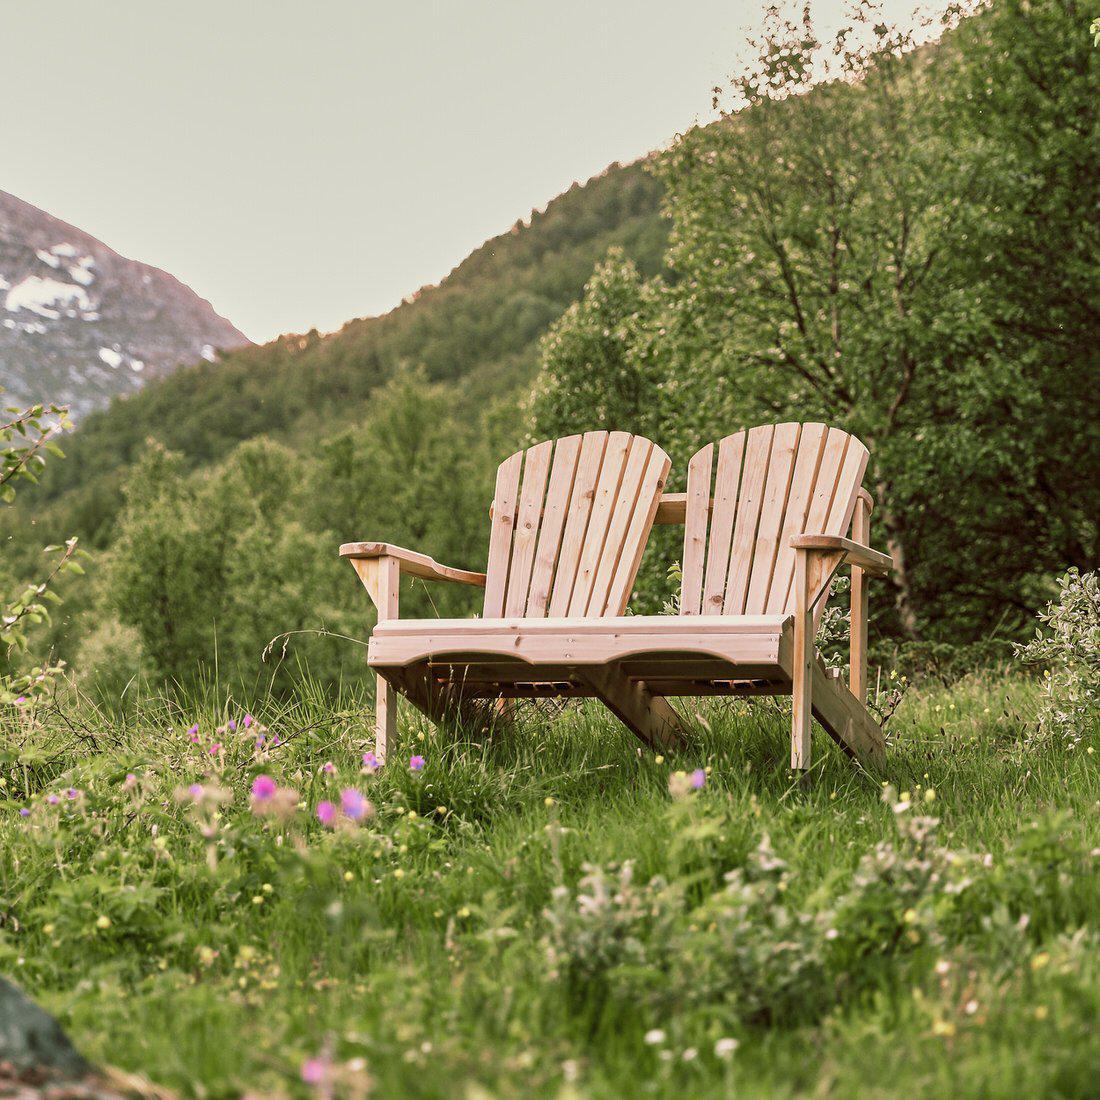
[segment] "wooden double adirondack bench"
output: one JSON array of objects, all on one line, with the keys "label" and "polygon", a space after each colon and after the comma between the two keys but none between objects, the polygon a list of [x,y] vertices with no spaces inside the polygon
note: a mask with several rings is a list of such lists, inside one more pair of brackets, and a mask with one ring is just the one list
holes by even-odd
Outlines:
[{"label": "wooden double adirondack bench", "polygon": [[[661,448],[641,436],[600,430],[537,444],[506,459],[497,470],[486,573],[443,567],[427,556],[385,543],[361,542],[341,545],[378,609],[378,623],[369,642],[368,663],[377,674],[376,753],[382,759],[395,734],[395,690],[432,719],[484,724],[490,699],[598,697],[640,738],[655,749],[687,745],[689,730],[668,697],[792,695],[791,767],[805,771],[811,763],[811,716],[815,718],[848,754],[877,769],[886,762],[882,729],[866,708],[867,576],[887,576],[893,561],[867,546],[871,498],[861,486],[869,451],[854,435],[821,424],[783,423],[740,432],[700,449],[689,462],[686,494],[664,493],[671,460]],[[648,537],[654,524],[684,524],[680,615],[628,616],[626,610]],[[482,618],[403,620],[399,617],[400,574],[485,587]],[[850,680],[848,687],[826,669],[815,647],[815,634],[834,576],[845,562],[852,567]]]}]

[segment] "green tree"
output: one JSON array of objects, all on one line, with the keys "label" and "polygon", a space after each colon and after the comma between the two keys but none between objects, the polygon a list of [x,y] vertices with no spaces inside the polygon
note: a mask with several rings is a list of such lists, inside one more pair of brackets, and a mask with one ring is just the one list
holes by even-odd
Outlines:
[{"label": "green tree", "polygon": [[[44,664],[25,667],[29,633],[34,626],[49,620],[48,604],[60,602],[52,586],[62,574],[82,571],[77,561],[77,540],[72,538],[62,547],[47,547],[45,552],[58,554],[46,578],[27,585],[14,597],[0,604],[0,703],[11,703],[21,696],[40,692],[62,666]],[[72,426],[65,407],[36,405],[28,408],[7,407],[0,416],[0,504],[11,504],[19,482],[36,483],[46,465],[46,454],[64,457],[54,439],[57,433]],[[10,578],[0,573],[0,579],[6,583]]]}]

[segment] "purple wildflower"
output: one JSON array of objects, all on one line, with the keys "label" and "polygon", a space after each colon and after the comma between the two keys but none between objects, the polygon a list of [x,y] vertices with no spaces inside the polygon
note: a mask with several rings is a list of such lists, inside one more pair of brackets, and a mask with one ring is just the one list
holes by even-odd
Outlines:
[{"label": "purple wildflower", "polygon": [[47,796],[47,802],[51,805],[56,805],[59,801],[59,797],[55,794],[51,794]]},{"label": "purple wildflower", "polygon": [[323,772],[327,774],[332,774],[335,770],[334,764],[330,761],[324,763],[322,767]]},{"label": "purple wildflower", "polygon": [[326,800],[318,803],[316,810],[316,816],[321,823],[327,827],[333,827],[336,815],[336,808],[332,802]]},{"label": "purple wildflower", "polygon": [[381,766],[381,762],[373,751],[368,751],[363,754],[362,761],[364,767],[372,772],[377,770]]},{"label": "purple wildflower", "polygon": [[27,701],[27,696],[20,696],[15,699],[15,705],[24,705]]},{"label": "purple wildflower", "polygon": [[199,724],[195,722],[187,731],[187,735],[192,742],[197,742],[198,738]]},{"label": "purple wildflower", "polygon": [[237,723],[235,719],[230,719],[227,724],[228,728],[231,732],[235,732],[237,728]]},{"label": "purple wildflower", "polygon": [[242,724],[245,729],[250,728],[254,721],[253,717],[250,713],[246,713],[242,720]]},{"label": "purple wildflower", "polygon": [[426,762],[423,756],[415,755],[410,758],[409,765],[410,770],[417,772],[421,771],[424,767]]},{"label": "purple wildflower", "polygon": [[191,797],[196,800],[203,798],[204,790],[202,784],[194,783],[188,787],[188,792]]},{"label": "purple wildflower", "polygon": [[252,798],[259,802],[269,801],[276,793],[277,787],[276,782],[269,776],[264,774],[256,777],[253,782],[251,788]]},{"label": "purple wildflower", "polygon": [[341,792],[341,807],[344,814],[353,821],[360,821],[367,814],[367,803],[362,793],[355,789],[349,788]]},{"label": "purple wildflower", "polygon": [[211,756],[217,756],[221,751],[223,745],[219,742],[214,742],[210,747],[208,751]]},{"label": "purple wildflower", "polygon": [[328,1074],[328,1066],[326,1060],[319,1058],[310,1058],[303,1062],[300,1072],[302,1081],[310,1086],[319,1086],[323,1084]]},{"label": "purple wildflower", "polygon": [[22,807],[19,812],[20,816],[25,818],[30,816],[31,810],[26,807]]},{"label": "purple wildflower", "polygon": [[137,782],[137,776],[133,773],[129,773],[128,772],[122,785],[124,789],[128,790],[133,788]]},{"label": "purple wildflower", "polygon": [[266,739],[264,734],[260,734],[255,743],[256,748],[259,749],[263,747]]},{"label": "purple wildflower", "polygon": [[703,788],[706,782],[706,773],[704,769],[699,768],[694,770],[691,775],[691,787],[697,790]]},{"label": "purple wildflower", "polygon": [[73,800],[77,798],[80,792],[74,788],[70,788],[66,791],[66,795],[68,799]]}]

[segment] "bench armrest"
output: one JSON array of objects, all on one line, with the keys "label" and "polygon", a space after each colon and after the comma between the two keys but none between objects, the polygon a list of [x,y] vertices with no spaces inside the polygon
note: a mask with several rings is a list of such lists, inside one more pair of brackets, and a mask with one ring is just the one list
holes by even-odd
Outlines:
[{"label": "bench armrest", "polygon": [[340,545],[340,557],[356,560],[390,558],[397,560],[401,573],[426,579],[466,584],[483,588],[486,583],[486,574],[478,572],[442,566],[429,556],[390,544],[377,542],[354,542]]},{"label": "bench armrest", "polygon": [[848,563],[862,569],[869,575],[883,577],[888,576],[893,569],[893,559],[888,555],[841,536],[803,534],[791,537],[790,545],[797,550],[834,552],[843,554]]}]

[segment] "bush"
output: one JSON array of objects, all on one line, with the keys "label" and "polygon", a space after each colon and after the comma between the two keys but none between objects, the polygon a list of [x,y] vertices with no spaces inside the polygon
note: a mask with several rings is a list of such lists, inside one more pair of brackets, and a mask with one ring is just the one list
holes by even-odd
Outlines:
[{"label": "bush", "polygon": [[1082,573],[1072,568],[1059,580],[1060,594],[1038,617],[1048,627],[1048,634],[1037,628],[1035,640],[1017,649],[1019,656],[1028,663],[1047,663],[1044,673],[1046,698],[1038,717],[1038,730],[1041,737],[1060,737],[1074,747],[1095,730],[1100,714],[1100,580],[1095,572]]}]

